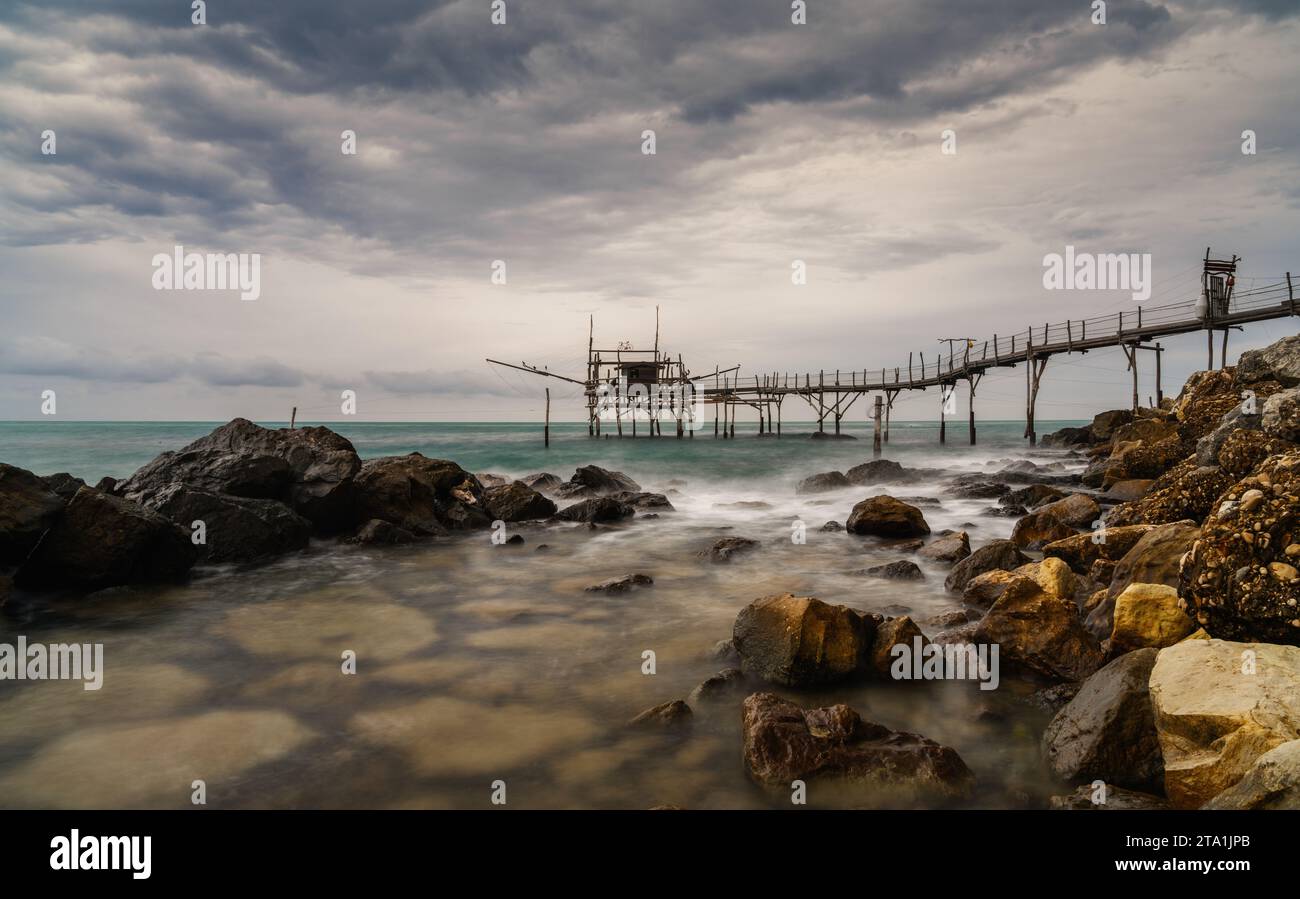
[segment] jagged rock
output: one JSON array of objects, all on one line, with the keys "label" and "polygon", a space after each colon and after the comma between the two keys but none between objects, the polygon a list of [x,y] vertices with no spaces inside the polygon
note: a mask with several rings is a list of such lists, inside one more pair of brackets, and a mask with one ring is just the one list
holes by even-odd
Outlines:
[{"label": "jagged rock", "polygon": [[919,638],[923,647],[928,642],[919,628],[909,616],[902,615],[896,617],[883,619],[877,623],[870,651],[870,670],[876,677],[887,680],[892,679],[894,659],[893,650],[896,645],[904,645],[912,651],[915,647],[915,640]]},{"label": "jagged rock", "polygon": [[810,476],[801,480],[796,487],[796,494],[803,495],[830,491],[853,486],[850,481],[841,471],[831,471]]},{"label": "jagged rock", "polygon": [[1155,479],[1126,479],[1113,482],[1105,491],[1104,498],[1116,503],[1131,502],[1140,499],[1148,493]]},{"label": "jagged rock", "polygon": [[361,526],[348,542],[364,545],[396,545],[412,543],[418,539],[416,535],[389,522],[377,519],[371,519]]},{"label": "jagged rock", "polygon": [[647,492],[622,491],[609,495],[612,499],[627,504],[638,510],[675,511],[674,507],[664,494]]},{"label": "jagged rock", "polygon": [[922,571],[915,563],[908,560],[898,560],[893,562],[863,569],[859,573],[878,578],[896,580],[919,580],[924,578]]},{"label": "jagged rock", "polygon": [[1007,586],[1021,576],[1006,570],[996,569],[978,575],[967,582],[963,590],[963,602],[981,608],[990,608],[1004,592]]},{"label": "jagged rock", "polygon": [[493,519],[508,522],[515,522],[548,518],[556,514],[557,508],[555,503],[536,490],[517,481],[504,485],[488,487],[483,492],[484,505],[488,513]]},{"label": "jagged rock", "polygon": [[114,495],[120,495],[118,490],[119,482],[116,478],[105,476],[98,481],[95,485],[96,490]]},{"label": "jagged rock", "polygon": [[1157,649],[1176,644],[1195,630],[1195,624],[1180,607],[1177,591],[1172,587],[1160,584],[1131,583],[1114,599],[1113,628],[1110,637],[1112,652],[1124,652],[1149,647]]},{"label": "jagged rock", "polygon": [[787,790],[795,779],[812,784],[829,779],[839,792],[866,787],[876,799],[882,792],[893,799],[896,791],[932,793],[947,798],[966,797],[975,778],[955,750],[918,735],[892,731],[881,725],[864,720],[848,705],[806,710],[771,693],[756,693],[746,698],[743,707],[744,760],[750,777],[760,785]]},{"label": "jagged rock", "polygon": [[635,515],[635,508],[610,497],[601,496],[580,501],[557,512],[554,517],[562,521],[585,522],[590,523],[616,521]]},{"label": "jagged rock", "polygon": [[1212,798],[1202,808],[1222,810],[1300,810],[1300,740],[1292,740],[1266,752],[1257,759],[1240,781]]},{"label": "jagged rock", "polygon": [[1217,467],[1197,467],[1193,457],[1180,463],[1155,481],[1147,495],[1138,501],[1117,507],[1107,518],[1108,531],[1120,526],[1136,524],[1165,524],[1187,519],[1202,522],[1214,507],[1217,499],[1232,482],[1232,477]]},{"label": "jagged rock", "polygon": [[76,494],[16,574],[15,583],[27,589],[70,587],[91,590],[130,583],[177,580],[183,577],[197,558],[197,549],[191,542],[189,534],[158,513],[131,502],[84,487]]},{"label": "jagged rock", "polygon": [[[1171,808],[1168,801],[1155,795],[1108,785],[1100,792],[1089,784],[1080,786],[1071,794],[1064,796],[1052,796],[1049,801],[1049,807],[1053,810],[1114,810],[1125,811],[1148,810],[1162,810]],[[1095,797],[1103,800],[1095,801]]]},{"label": "jagged rock", "polygon": [[863,486],[880,483],[908,483],[916,479],[914,474],[895,461],[884,459],[875,459],[850,468],[846,474],[847,480],[855,485]]},{"label": "jagged rock", "polygon": [[1086,427],[1065,427],[1044,436],[1041,442],[1044,447],[1066,447],[1086,445],[1092,443],[1092,434],[1090,428]]},{"label": "jagged rock", "polygon": [[44,480],[28,471],[0,462],[0,564],[17,564],[25,560],[44,534],[55,522],[64,510],[65,502]]},{"label": "jagged rock", "polygon": [[640,587],[651,586],[654,582],[650,576],[638,573],[630,573],[617,578],[607,580],[585,588],[585,592],[601,592],[609,594],[621,594]]},{"label": "jagged rock", "polygon": [[838,521],[828,521],[819,529],[824,532],[841,532],[845,529]]},{"label": "jagged rock", "polygon": [[239,417],[176,452],[165,452],[117,486],[117,493],[127,499],[143,503],[150,495],[175,482],[196,490],[260,499],[275,499],[286,503],[321,531],[334,532],[350,529],[357,519],[354,508],[354,480],[362,466],[352,443],[325,427],[268,430]]},{"label": "jagged rock", "polygon": [[1151,671],[1156,661],[1157,649],[1149,648],[1128,653],[1115,659],[1086,680],[1071,701],[1059,711],[1045,731],[1042,742],[1044,755],[1056,776],[1069,782],[1102,780],[1107,783],[1142,790],[1162,789],[1164,771],[1159,739],[1156,732],[1148,686]]},{"label": "jagged rock", "polygon": [[1132,410],[1125,409],[1121,410],[1112,410],[1096,414],[1088,429],[1093,443],[1104,443],[1111,440],[1116,429],[1132,421],[1134,417]]},{"label": "jagged rock", "polygon": [[1061,558],[1077,573],[1087,573],[1098,560],[1117,562],[1151,529],[1151,525],[1139,524],[1124,526],[1108,526],[1103,534],[1096,532],[1076,535],[1044,545],[1042,550],[1045,556]]},{"label": "jagged rock", "polygon": [[787,593],[762,598],[748,604],[737,616],[733,630],[733,643],[742,660],[742,667],[745,672],[773,683],[802,686],[839,681],[857,673],[870,651],[874,635],[874,621],[845,606],[833,606],[813,597],[797,597]]},{"label": "jagged rock", "polygon": [[1161,584],[1176,588],[1179,583],[1180,560],[1199,536],[1200,530],[1193,522],[1177,522],[1156,526],[1148,530],[1116,564],[1108,586],[1109,597],[1115,598],[1132,583]]},{"label": "jagged rock", "polygon": [[1266,435],[1291,442],[1300,441],[1300,388],[1293,388],[1271,395],[1264,403],[1261,420],[1261,428]]},{"label": "jagged rock", "polygon": [[1004,483],[985,480],[973,480],[955,484],[951,489],[951,495],[960,498],[999,498],[1010,493],[1011,489],[1008,485]]},{"label": "jagged rock", "polygon": [[385,457],[367,460],[356,477],[356,516],[361,521],[376,519],[387,521],[417,535],[440,534],[448,530],[488,527],[493,519],[488,512],[484,490],[475,477],[454,462],[427,458],[418,452],[402,456]]},{"label": "jagged rock", "polygon": [[1300,336],[1294,335],[1282,339],[1265,348],[1242,353],[1235,370],[1236,385],[1244,387],[1257,382],[1271,380],[1279,383],[1284,387],[1300,387]]},{"label": "jagged rock", "polygon": [[1078,588],[1078,579],[1065,562],[1057,558],[1047,557],[1040,561],[1027,563],[1014,570],[1013,575],[1030,578],[1049,594],[1061,599],[1072,600]]},{"label": "jagged rock", "polygon": [[1100,516],[1100,508],[1093,498],[1084,494],[1074,494],[1065,498],[1041,506],[1039,511],[1048,513],[1065,525],[1077,528],[1089,528]]},{"label": "jagged rock", "polygon": [[998,570],[1012,570],[1030,561],[1011,540],[995,540],[976,550],[969,556],[956,564],[945,580],[945,588],[951,592],[961,592],[972,578],[989,571]]},{"label": "jagged rock", "polygon": [[1018,506],[1027,509],[1033,509],[1039,506],[1065,498],[1066,494],[1060,489],[1044,484],[1033,484],[1029,486],[1011,491],[1002,495],[998,499],[999,504],[1003,506]]},{"label": "jagged rock", "polygon": [[1077,533],[1076,529],[1062,522],[1054,516],[1047,506],[1030,513],[1019,519],[1013,528],[1010,538],[1017,546],[1028,549],[1039,549],[1047,544],[1067,539]]},{"label": "jagged rock", "polygon": [[502,487],[512,483],[511,479],[503,475],[491,473],[476,473],[475,476],[484,490],[496,487]]},{"label": "jagged rock", "polygon": [[540,492],[552,492],[564,483],[560,477],[551,473],[543,472],[527,475],[518,480],[524,485]]},{"label": "jagged rock", "polygon": [[1152,705],[1165,763],[1165,791],[1175,807],[1197,808],[1243,779],[1260,756],[1300,736],[1300,648],[1267,643],[1240,643],[1212,640],[1187,640],[1160,650],[1149,682]]},{"label": "jagged rock", "polygon": [[756,550],[760,545],[759,541],[750,538],[738,537],[725,537],[717,540],[706,550],[699,554],[703,557],[718,563],[728,563],[736,556]]},{"label": "jagged rock", "polygon": [[212,563],[251,561],[302,549],[308,545],[312,528],[311,522],[282,503],[274,500],[237,497],[190,489],[180,484],[173,484],[150,494],[145,506],[159,512],[192,536],[195,521],[203,522],[205,542],[196,546],[199,560]]},{"label": "jagged rock", "polygon": [[641,492],[641,487],[629,477],[621,472],[610,471],[594,465],[578,467],[568,483],[588,490],[598,495],[622,492]]},{"label": "jagged rock", "polygon": [[1300,450],[1271,458],[1253,475],[1234,484],[1222,497],[1223,502],[1205,524],[1182,565],[1179,591],[1197,622],[1215,637],[1300,644],[1300,579],[1294,574],[1300,559]]},{"label": "jagged rock", "polygon": [[1049,680],[1082,680],[1098,669],[1103,661],[1101,650],[1094,636],[1084,628],[1074,602],[1048,594],[1033,580],[1023,577],[1008,585],[976,627],[976,643],[999,643],[1001,664],[1004,670],[1023,673]]},{"label": "jagged rock", "polygon": [[688,704],[682,700],[673,700],[645,710],[628,722],[628,727],[644,729],[679,729],[690,725],[694,716]]},{"label": "jagged rock", "polygon": [[82,478],[77,478],[66,472],[63,472],[41,477],[40,480],[44,482],[48,489],[60,496],[65,501],[70,500],[81,487],[87,486]]},{"label": "jagged rock", "polygon": [[1294,451],[1299,447],[1293,442],[1269,436],[1261,430],[1251,430],[1237,429],[1228,434],[1218,450],[1217,463],[1223,471],[1235,478],[1244,478],[1256,469],[1270,456]]},{"label": "jagged rock", "polygon": [[886,495],[870,497],[856,504],[849,517],[846,526],[849,532],[861,535],[871,535],[885,537],[914,537],[929,534],[930,529],[919,509]]},{"label": "jagged rock", "polygon": [[726,668],[702,682],[688,695],[687,702],[693,706],[698,706],[706,703],[719,701],[745,694],[747,687],[747,678],[739,668]]},{"label": "jagged rock", "polygon": [[971,554],[969,536],[966,531],[959,531],[954,533],[940,536],[917,551],[919,556],[941,562],[957,563]]}]

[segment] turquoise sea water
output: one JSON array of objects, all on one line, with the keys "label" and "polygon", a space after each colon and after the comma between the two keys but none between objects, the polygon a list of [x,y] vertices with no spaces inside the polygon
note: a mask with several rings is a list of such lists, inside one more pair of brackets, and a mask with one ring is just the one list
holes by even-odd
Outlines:
[{"label": "turquoise sea water", "polygon": [[[727,664],[712,654],[742,608],[760,596],[789,591],[870,612],[909,615],[931,637],[963,604],[943,587],[947,566],[918,556],[922,580],[893,581],[861,576],[862,569],[900,558],[895,542],[822,530],[825,520],[844,521],[855,503],[887,488],[847,488],[809,496],[795,492],[799,478],[871,459],[870,432],[861,426],[847,430],[859,440],[808,440],[811,425],[787,426],[781,439],[758,439],[752,425],[725,442],[707,431],[688,439],[590,440],[581,424],[555,425],[549,450],[536,424],[330,423],[367,457],[412,452],[453,459],[473,471],[517,476],[546,469],[566,479],[577,465],[595,463],[627,473],[645,489],[667,493],[675,509],[593,529],[558,521],[512,525],[525,543],[503,548],[481,530],[410,546],[356,546],[327,539],[265,564],[198,568],[186,584],[129,586],[86,595],[15,595],[0,611],[0,643],[103,644],[103,689],[86,692],[77,681],[0,681],[0,808],[187,808],[194,778],[206,780],[209,808],[490,808],[490,784],[505,780],[511,808],[789,808],[789,795],[765,793],[747,778],[741,759],[740,697],[693,703],[692,727],[674,732],[629,729],[627,721],[646,708],[681,697]],[[845,702],[873,721],[954,747],[978,778],[969,806],[1041,808],[1068,787],[1053,780],[1038,745],[1050,715],[1028,701],[1032,685],[1005,677],[988,693],[972,682],[853,682],[803,690],[750,682],[810,708]],[[209,432],[217,423],[88,423],[0,422],[0,460],[45,474],[66,470],[89,481],[128,474],[155,456]],[[941,447],[933,423],[895,423],[884,455],[912,467],[990,473],[1019,458],[1077,471],[1084,461],[1066,450],[1027,447],[1020,422],[987,422],[974,449],[958,425]],[[974,546],[1009,535],[1013,519],[983,514],[994,501],[953,496],[945,476],[893,488],[920,505],[932,530],[966,529]],[[730,564],[715,565],[700,553],[721,536],[752,537],[760,548]],[[592,594],[585,587],[632,572],[651,575],[654,585],[625,595]],[[819,782],[809,792],[809,805],[821,809],[860,801]],[[929,806],[934,799],[872,796],[868,804]],[[344,652],[356,654],[356,674],[339,669]],[[653,677],[642,669],[647,649],[657,654]],[[798,522],[806,523],[806,542],[791,540]]]},{"label": "turquoise sea water", "polygon": [[[736,440],[714,439],[711,425],[689,438],[591,439],[582,423],[552,424],[550,448],[543,448],[541,427],[535,423],[397,423],[336,421],[322,423],[351,440],[363,458],[419,452],[429,457],[451,459],[475,472],[498,471],[516,476],[546,469],[565,476],[576,466],[590,463],[657,476],[687,473],[710,480],[768,476],[812,466],[815,471],[857,464],[870,456],[872,429],[859,422],[841,429],[858,440],[810,441],[814,423],[787,423],[780,438],[757,439],[753,423],[738,423]],[[66,471],[93,483],[103,476],[125,477],[163,451],[175,450],[217,428],[220,422],[69,422],[51,421],[0,422],[0,460],[43,475]],[[938,444],[938,424],[933,422],[893,422],[888,456],[910,465],[960,463],[976,456],[1024,450],[1023,421],[977,422],[978,448],[972,454],[965,423],[948,424],[946,445]],[[1077,421],[1040,422],[1039,436]],[[259,422],[267,427],[285,427],[288,422]]]}]

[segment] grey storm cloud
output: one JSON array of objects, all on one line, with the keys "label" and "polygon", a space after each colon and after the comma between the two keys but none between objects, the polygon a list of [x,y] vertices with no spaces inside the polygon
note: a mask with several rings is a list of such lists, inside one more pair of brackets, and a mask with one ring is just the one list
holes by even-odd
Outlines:
[{"label": "grey storm cloud", "polygon": [[[11,124],[0,132],[0,153],[27,163],[34,152],[32,136],[49,126],[60,134],[60,154],[42,161],[54,182],[20,187],[8,198],[2,241],[16,246],[94,240],[128,229],[167,228],[193,241],[229,231],[255,235],[273,212],[282,226],[272,239],[309,241],[322,227],[406,251],[421,247],[438,265],[460,264],[505,246],[520,261],[583,256],[618,221],[634,222],[663,214],[663,195],[685,188],[698,165],[742,156],[763,138],[746,120],[762,108],[789,105],[888,122],[894,127],[1010,97],[1103,61],[1155,53],[1193,23],[1155,2],[1111,0],[1107,28],[1092,27],[1079,0],[887,0],[872,4],[823,0],[812,5],[807,28],[791,28],[786,0],[730,0],[704,4],[679,0],[633,5],[607,0],[508,3],[509,25],[491,27],[486,4],[378,0],[366,4],[244,0],[208,4],[209,26],[192,27],[187,4],[145,0],[108,7],[86,0],[8,4],[0,24],[39,40],[7,46],[0,64],[55,102],[0,109]],[[94,89],[108,105],[70,99],[88,86],[37,64],[47,39],[63,52],[94,60]],[[392,165],[348,166],[337,145],[342,128],[357,129],[363,153],[377,145],[393,156]],[[641,128],[659,129],[664,164],[648,168],[637,151]],[[1286,10],[1260,0],[1241,7],[1276,16]]]}]

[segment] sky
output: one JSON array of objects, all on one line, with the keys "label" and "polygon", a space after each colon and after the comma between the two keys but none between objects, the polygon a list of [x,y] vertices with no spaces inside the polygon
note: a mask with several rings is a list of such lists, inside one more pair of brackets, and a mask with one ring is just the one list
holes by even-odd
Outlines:
[{"label": "sky", "polygon": [[[1195,298],[1204,249],[1243,256],[1240,285],[1271,283],[1300,260],[1300,0],[1112,0],[1100,25],[1089,0],[806,0],[806,23],[795,24],[790,0],[654,1],[504,0],[505,23],[493,23],[493,1],[211,0],[199,25],[188,3],[165,0],[10,2],[0,6],[0,419],[40,419],[43,391],[55,390],[59,419],[262,420],[339,420],[342,390],[355,391],[359,420],[537,420],[550,385],[555,420],[581,419],[580,387],[489,366],[487,356],[581,378],[590,317],[598,344],[652,346],[658,306],[664,346],[697,373],[739,365],[741,374],[894,368],[915,351],[933,359],[943,337],[976,337],[1136,308],[1130,291],[1046,290],[1043,257],[1072,245],[1080,252],[1150,254],[1154,304]],[[1128,403],[1132,385],[1120,350],[1053,358],[1039,394],[1038,419],[1077,419]],[[155,256],[184,252],[257,254],[261,295],[248,302],[235,290],[155,290]],[[975,408],[983,420],[1024,417],[1024,371],[1004,369],[983,379]],[[1163,340],[1166,394],[1206,361],[1203,334]],[[1298,331],[1285,319],[1232,334],[1229,356]],[[899,396],[896,419],[935,419],[941,402],[936,391]],[[1154,394],[1150,363],[1143,358],[1140,393]],[[807,283],[792,284],[793,263],[803,263]],[[1255,132],[1255,153],[1242,153],[1245,130]],[[355,133],[355,154],[344,153],[343,132]]]}]

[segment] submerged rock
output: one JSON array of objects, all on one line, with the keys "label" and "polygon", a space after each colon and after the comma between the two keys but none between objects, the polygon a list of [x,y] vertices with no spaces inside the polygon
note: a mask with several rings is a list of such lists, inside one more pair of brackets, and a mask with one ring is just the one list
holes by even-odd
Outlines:
[{"label": "submerged rock", "polygon": [[419,538],[414,534],[386,521],[378,519],[372,519],[360,527],[348,542],[364,545],[397,545],[415,542]]},{"label": "submerged rock", "polygon": [[846,474],[847,479],[854,485],[863,486],[879,483],[908,483],[916,479],[916,475],[895,461],[884,459],[875,459],[850,468]]},{"label": "submerged rock", "polygon": [[716,540],[708,549],[699,554],[702,557],[718,563],[728,563],[735,557],[756,550],[760,545],[759,541],[750,538],[738,537],[727,537]]},{"label": "submerged rock", "polygon": [[654,582],[650,576],[638,573],[631,573],[590,586],[585,588],[585,592],[601,592],[611,594],[624,593],[639,587],[651,586]]},{"label": "submerged rock", "polygon": [[666,495],[658,493],[625,491],[615,493],[610,494],[610,498],[628,505],[638,510],[676,511]]},{"label": "submerged rock", "polygon": [[549,518],[557,512],[556,504],[536,490],[520,482],[516,482],[485,488],[483,495],[484,503],[489,515],[495,520],[514,522]]},{"label": "submerged rock", "polygon": [[356,477],[356,518],[362,521],[377,519],[387,521],[415,534],[441,534],[448,530],[487,528],[493,519],[488,511],[485,493],[477,478],[452,461],[427,458],[418,452],[402,456],[392,456],[366,460]]},{"label": "submerged rock", "polygon": [[841,471],[832,471],[807,477],[798,482],[795,493],[801,495],[831,491],[852,486],[850,481]]},{"label": "submerged rock", "polygon": [[1098,780],[1140,790],[1158,790],[1163,788],[1163,762],[1148,690],[1149,675],[1156,662],[1157,650],[1148,648],[1128,653],[1114,660],[1090,677],[1050,723],[1043,736],[1043,753],[1055,775],[1069,782]]},{"label": "submerged rock", "polygon": [[864,569],[857,573],[878,578],[896,580],[919,580],[924,578],[922,571],[915,563],[908,560],[898,560],[893,562]]},{"label": "submerged rock", "polygon": [[626,491],[631,492],[640,492],[641,488],[636,482],[622,472],[612,471],[593,465],[576,468],[574,475],[570,478],[568,490],[587,490],[592,495],[601,495]]},{"label": "submerged rock", "polygon": [[687,703],[680,699],[667,702],[645,710],[628,722],[628,727],[644,729],[679,729],[689,725],[692,721],[693,715],[691,708]]},{"label": "submerged rock", "polygon": [[774,683],[796,687],[839,681],[859,672],[873,645],[874,629],[872,620],[845,606],[833,606],[813,597],[798,597],[786,593],[761,598],[747,605],[737,616],[733,629],[733,645],[740,655],[744,672]]},{"label": "submerged rock", "polygon": [[974,777],[956,751],[916,734],[897,732],[863,719],[848,705],[806,710],[771,693],[755,693],[744,700],[742,719],[745,764],[750,777],[760,785],[787,790],[795,779],[813,784],[829,780],[839,789],[861,787],[895,798],[895,790],[909,795],[919,792],[955,799],[968,794]]},{"label": "submerged rock", "polygon": [[969,535],[965,530],[943,535],[935,539],[917,551],[918,555],[931,560],[942,562],[956,563],[971,555]]},{"label": "submerged rock", "polygon": [[688,695],[687,702],[695,706],[741,696],[746,692],[747,680],[742,670],[733,667],[724,669],[701,683]]},{"label": "submerged rock", "polygon": [[846,524],[846,528],[850,533],[887,537],[909,537],[922,536],[931,532],[920,509],[886,495],[882,495],[863,500],[855,505]]}]

